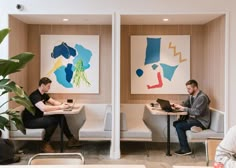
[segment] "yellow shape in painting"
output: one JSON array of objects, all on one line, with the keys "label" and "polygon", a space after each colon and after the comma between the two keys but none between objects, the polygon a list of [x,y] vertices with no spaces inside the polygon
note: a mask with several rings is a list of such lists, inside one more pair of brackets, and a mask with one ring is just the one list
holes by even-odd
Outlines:
[{"label": "yellow shape in painting", "polygon": [[169,43],[169,48],[172,48],[174,52],[174,56],[179,56],[179,62],[181,63],[185,61],[187,61],[187,59],[182,59],[182,53],[180,52],[176,52],[176,46],[172,45],[172,42]]},{"label": "yellow shape in painting", "polygon": [[62,66],[62,62],[61,58],[58,58],[56,62],[53,67],[47,74],[49,76],[57,69],[61,66]]}]

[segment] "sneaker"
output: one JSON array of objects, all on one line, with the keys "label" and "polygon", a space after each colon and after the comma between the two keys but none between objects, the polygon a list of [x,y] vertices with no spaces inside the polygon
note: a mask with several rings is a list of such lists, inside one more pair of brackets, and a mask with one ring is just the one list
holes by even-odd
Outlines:
[{"label": "sneaker", "polygon": [[55,151],[51,145],[47,142],[46,144],[45,142],[41,148],[41,151],[45,153],[55,153]]},{"label": "sneaker", "polygon": [[191,130],[192,132],[197,133],[202,131],[202,128],[201,127],[193,126],[192,125]]},{"label": "sneaker", "polygon": [[185,150],[179,149],[181,150],[175,151],[176,156],[177,155],[183,156],[192,154],[192,151],[190,150]]},{"label": "sneaker", "polygon": [[178,149],[180,150],[175,151],[175,153],[179,153],[182,149]]},{"label": "sneaker", "polygon": [[81,145],[78,140],[73,137],[74,138],[70,138],[68,141],[67,146],[70,147],[76,147],[81,146]]}]

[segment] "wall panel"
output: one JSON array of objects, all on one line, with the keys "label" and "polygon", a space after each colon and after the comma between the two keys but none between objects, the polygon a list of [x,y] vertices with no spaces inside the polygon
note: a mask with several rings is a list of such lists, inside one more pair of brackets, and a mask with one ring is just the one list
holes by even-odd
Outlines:
[{"label": "wall panel", "polygon": [[[28,45],[27,47],[28,41],[28,25],[15,18],[11,16],[9,16],[9,27],[11,30],[9,36],[9,57],[11,57],[21,53],[24,52],[28,51]],[[26,91],[28,91],[28,81],[27,74],[28,68],[27,64],[21,71],[10,75],[10,79],[11,79],[14,81]],[[13,102],[11,102],[10,104],[9,102],[9,107],[15,107],[18,105]],[[10,97],[14,95],[12,94],[10,94]]]},{"label": "wall panel", "polygon": [[55,98],[64,100],[68,98],[76,99],[80,103],[111,103],[111,52],[111,32],[112,30],[110,25],[29,25],[29,36],[28,45],[31,52],[35,53],[35,57],[33,61],[29,65],[28,77],[29,87],[28,91],[31,92],[38,87],[38,82],[40,78],[40,57],[41,59],[40,50],[40,35],[46,34],[49,35],[100,35],[100,49],[99,47],[100,53],[100,82],[99,87],[100,89],[99,94],[81,94],[77,93],[71,94],[51,94],[51,96]]},{"label": "wall panel", "polygon": [[133,35],[191,35],[190,39],[191,49],[191,78],[198,80],[201,86],[202,77],[201,76],[202,72],[199,71],[199,67],[202,61],[201,61],[203,54],[203,26],[199,25],[159,25],[161,26],[155,25],[122,25],[121,28],[121,103],[149,103],[155,101],[157,97],[159,98],[168,99],[174,102],[181,103],[186,97],[186,95],[174,95],[170,94],[166,95],[162,94],[161,95],[153,94],[150,95],[146,94],[131,94],[131,87],[130,64],[131,66],[130,59],[130,36]]},{"label": "wall panel", "polygon": [[225,16],[221,16],[208,23],[204,26],[204,56],[202,59],[204,71],[204,73],[202,73],[202,87],[209,96],[211,100],[211,106],[219,110],[224,111],[225,106],[224,103],[224,95],[225,97],[224,89],[225,85],[224,84],[224,77],[225,77],[224,73],[225,65],[224,67],[225,61],[224,63],[225,57]]}]

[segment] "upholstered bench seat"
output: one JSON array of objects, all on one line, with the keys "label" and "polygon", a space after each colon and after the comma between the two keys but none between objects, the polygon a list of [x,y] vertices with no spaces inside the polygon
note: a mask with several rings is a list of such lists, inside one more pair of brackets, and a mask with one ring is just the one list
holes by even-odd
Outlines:
[{"label": "upholstered bench seat", "polygon": [[[110,140],[111,138],[111,126],[112,114],[111,109],[112,111],[111,105],[107,105],[107,106],[104,111],[96,112],[91,112],[94,110],[89,110],[85,112],[86,114],[86,120],[84,124],[80,130],[79,131],[79,139],[82,140]],[[136,110],[129,109],[127,105],[122,106],[127,108],[122,109],[122,110],[120,118],[121,119],[120,124],[121,128],[120,135],[120,139],[123,141],[151,141],[152,139],[152,133],[149,129],[145,124],[143,120],[143,112],[141,113],[136,111]]]},{"label": "upholstered bench seat", "polygon": [[122,141],[152,141],[152,132],[146,125],[144,121],[144,112],[140,110],[140,106],[139,106],[135,104],[124,104],[122,105],[121,106],[121,110],[125,112],[124,113],[126,116],[127,127],[127,131],[121,131],[121,135],[120,136]]},{"label": "upholstered bench seat", "polygon": [[127,131],[122,131],[120,132],[120,136],[122,141],[151,141],[152,139],[152,133],[143,122],[142,120],[141,122],[135,123],[137,124],[133,123],[129,123],[127,127]]},{"label": "upholstered bench seat", "polygon": [[[13,140],[42,140],[44,136],[45,132],[45,130],[43,129],[26,129],[26,134],[23,134],[19,129],[18,131],[13,123],[11,123],[11,131],[9,131],[9,138]],[[23,106],[18,106],[18,107],[14,109],[16,111],[20,113],[21,116],[23,111],[24,111],[25,107]]]},{"label": "upholstered bench seat", "polygon": [[223,138],[224,136],[224,114],[218,111],[211,109],[211,121],[210,128],[197,133],[191,132],[190,130],[186,132],[187,137],[190,142],[206,142],[204,141],[208,138]]},{"label": "upholstered bench seat", "polygon": [[192,140],[201,141],[204,139],[204,140],[208,138],[222,138],[224,135],[224,133],[217,133],[214,131],[210,129],[207,129],[198,133],[194,133],[190,131],[187,131],[186,134],[188,138],[188,139]]},{"label": "upholstered bench seat", "polygon": [[111,131],[104,131],[104,124],[103,120],[86,120],[84,124],[80,130],[79,133],[79,139],[82,140],[110,140],[111,138]]},{"label": "upholstered bench seat", "polygon": [[13,140],[42,140],[44,136],[45,132],[45,130],[43,129],[26,129],[26,134],[24,135],[21,131],[17,130],[10,131],[10,138]]}]

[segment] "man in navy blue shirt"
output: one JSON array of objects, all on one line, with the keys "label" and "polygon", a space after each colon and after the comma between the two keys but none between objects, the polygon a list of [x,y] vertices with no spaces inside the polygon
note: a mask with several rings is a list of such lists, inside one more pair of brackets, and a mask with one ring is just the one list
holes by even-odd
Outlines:
[{"label": "man in navy blue shirt", "polygon": [[70,106],[67,104],[65,104],[55,100],[48,95],[47,93],[49,90],[52,82],[49,78],[45,77],[44,77],[40,79],[38,89],[31,93],[29,97],[36,110],[35,111],[35,115],[32,115],[26,108],[23,114],[23,121],[26,128],[36,129],[39,128],[44,128],[46,131],[43,141],[44,141],[43,145],[41,149],[44,152],[48,152],[50,153],[55,152],[49,142],[51,137],[56,129],[58,125],[60,125],[61,116],[62,117],[64,117],[63,132],[68,139],[68,146],[71,147],[75,146],[79,146],[79,141],[75,139],[70,130],[69,129],[66,119],[64,115],[52,115],[44,116],[44,113],[46,113],[50,111],[58,110],[62,110],[67,108]]}]

